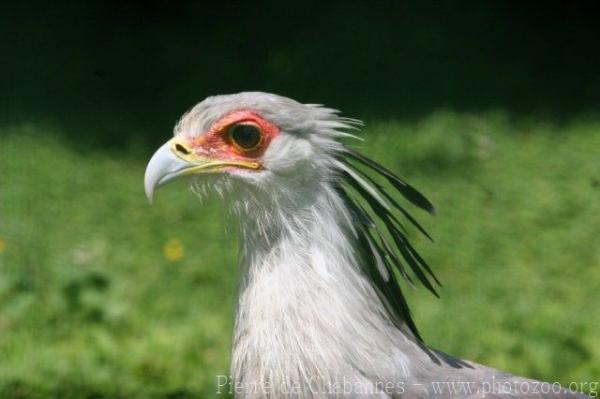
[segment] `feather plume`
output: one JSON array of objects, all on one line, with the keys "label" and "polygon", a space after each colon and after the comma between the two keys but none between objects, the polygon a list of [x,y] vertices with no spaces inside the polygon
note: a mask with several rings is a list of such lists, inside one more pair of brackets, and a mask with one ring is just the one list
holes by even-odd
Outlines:
[{"label": "feather plume", "polygon": [[[409,241],[406,230],[396,214],[400,215],[421,232],[424,236],[433,241],[431,237],[412,215],[395,199],[392,193],[396,192],[416,206],[433,214],[434,208],[430,201],[417,190],[383,166],[353,150],[345,148],[335,160],[335,164],[341,178],[338,184],[337,191],[349,210],[352,219],[352,229],[358,233],[358,246],[364,270],[374,283],[383,302],[394,317],[405,322],[416,337],[421,339],[400,286],[397,275],[414,289],[414,281],[408,271],[409,268],[417,280],[438,298],[436,287],[441,284],[425,260],[418,253]],[[385,180],[387,186],[378,182],[377,178]]]}]

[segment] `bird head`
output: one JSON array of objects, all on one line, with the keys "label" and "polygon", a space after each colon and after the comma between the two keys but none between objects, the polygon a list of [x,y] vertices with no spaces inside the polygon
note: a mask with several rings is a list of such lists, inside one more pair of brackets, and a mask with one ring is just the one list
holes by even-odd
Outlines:
[{"label": "bird head", "polygon": [[285,97],[259,92],[247,92],[238,94],[209,97],[195,106],[180,119],[174,130],[175,135],[156,152],[148,164],[145,176],[145,192],[151,201],[156,188],[183,177],[196,176],[192,181],[192,187],[201,192],[215,189],[223,194],[229,192],[228,188],[242,187],[255,194],[259,193],[268,194],[269,198],[289,197],[310,191],[311,187],[327,178],[335,161],[335,154],[344,148],[336,138],[349,135],[341,131],[357,125],[358,121],[340,117],[335,110],[311,104],[302,104]]},{"label": "bird head", "polygon": [[361,125],[359,121],[339,116],[337,111],[314,104],[303,104],[281,96],[259,92],[247,92],[238,94],[209,97],[188,111],[175,126],[174,137],[158,149],[147,166],[145,177],[145,191],[151,201],[156,188],[183,177],[192,177],[192,188],[200,194],[216,191],[234,204],[233,208],[246,214],[245,223],[261,227],[257,231],[264,233],[266,242],[270,240],[266,226],[294,226],[305,221],[307,214],[319,223],[324,210],[338,212],[341,216],[334,223],[344,224],[353,235],[359,253],[367,270],[392,313],[407,321],[412,331],[418,334],[396,280],[394,269],[408,284],[413,284],[405,265],[411,269],[420,282],[436,295],[434,284],[439,283],[429,267],[412,246],[397,215],[401,215],[429,238],[428,234],[397,199],[397,193],[421,209],[434,213],[433,205],[418,191],[385,167],[353,150],[339,140],[343,137],[356,137],[347,131]]}]

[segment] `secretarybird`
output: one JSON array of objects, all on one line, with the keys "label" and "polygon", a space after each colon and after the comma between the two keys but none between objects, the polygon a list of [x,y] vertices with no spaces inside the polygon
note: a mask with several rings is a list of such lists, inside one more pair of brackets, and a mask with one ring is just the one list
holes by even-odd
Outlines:
[{"label": "secretarybird", "polygon": [[426,346],[420,337],[399,284],[399,278],[410,284],[417,280],[433,293],[438,282],[430,268],[407,239],[402,218],[428,237],[427,233],[399,202],[398,194],[419,208],[433,213],[433,206],[423,195],[389,170],[347,146],[339,139],[356,137],[351,133],[362,125],[359,121],[339,116],[336,110],[313,104],[302,104],[286,97],[260,92],[209,97],[195,106],[180,119],[175,128],[175,135],[152,156],[145,173],[145,191],[151,201],[156,188],[183,176],[193,176],[192,189],[201,196],[215,190],[240,220],[240,259],[241,275],[238,292],[231,370],[230,391],[240,398],[326,398],[330,397],[415,398],[444,397],[493,398],[508,397],[557,398],[584,397],[558,386],[517,377],[472,362],[457,359]]}]

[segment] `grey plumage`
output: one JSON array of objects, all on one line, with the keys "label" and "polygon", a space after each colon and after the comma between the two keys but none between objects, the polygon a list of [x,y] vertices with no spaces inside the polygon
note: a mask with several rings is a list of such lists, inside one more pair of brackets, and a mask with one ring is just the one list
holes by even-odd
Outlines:
[{"label": "grey plumage", "polygon": [[[514,376],[467,361],[459,360],[428,347],[420,337],[401,288],[401,280],[413,287],[417,281],[436,295],[440,283],[427,263],[409,242],[403,222],[409,222],[431,240],[427,232],[399,201],[400,196],[431,214],[435,210],[425,196],[389,170],[347,146],[339,139],[356,137],[350,132],[362,125],[358,121],[339,116],[337,111],[271,94],[254,92],[208,98],[184,115],[175,128],[175,138],[159,149],[149,164],[145,180],[147,194],[151,198],[155,188],[179,176],[202,173],[192,181],[193,190],[200,195],[217,191],[240,221],[240,263],[241,279],[239,284],[231,369],[238,397],[309,398],[349,397],[406,398],[452,397],[463,398],[493,398],[508,397],[557,398],[578,397],[574,393]],[[259,126],[263,136],[272,123],[278,130],[258,143],[265,143],[258,154],[228,148],[227,118],[241,113],[252,120],[231,121]]]}]

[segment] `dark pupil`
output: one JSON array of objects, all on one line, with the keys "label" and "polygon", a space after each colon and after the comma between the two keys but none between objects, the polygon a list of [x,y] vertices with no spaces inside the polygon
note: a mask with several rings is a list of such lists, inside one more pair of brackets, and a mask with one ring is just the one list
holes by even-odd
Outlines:
[{"label": "dark pupil", "polygon": [[260,133],[257,127],[252,125],[242,125],[244,124],[233,127],[231,134],[231,136],[235,143],[244,149],[250,149],[255,147],[259,143],[260,139]]}]

